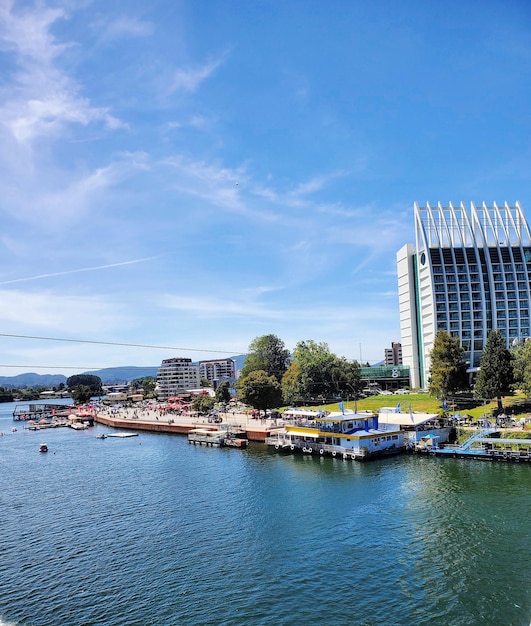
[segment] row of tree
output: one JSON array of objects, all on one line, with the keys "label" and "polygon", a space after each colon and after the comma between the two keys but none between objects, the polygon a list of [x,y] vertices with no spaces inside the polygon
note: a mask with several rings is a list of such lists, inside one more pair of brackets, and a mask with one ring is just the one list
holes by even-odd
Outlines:
[{"label": "row of tree", "polygon": [[[502,398],[517,389],[523,390],[527,397],[531,396],[531,341],[518,342],[509,350],[506,346],[506,341],[500,330],[494,330],[489,333],[481,358],[479,370],[473,385],[473,393],[476,400],[483,401],[497,400],[499,413],[503,411]],[[429,394],[442,400],[461,391],[470,391],[470,385],[463,356],[464,351],[458,339],[451,336],[445,331],[438,331],[431,354],[429,386]]]},{"label": "row of tree", "polygon": [[332,353],[326,343],[311,340],[298,342],[292,355],[282,341],[275,335],[271,334],[256,338],[251,342],[245,364],[237,384],[238,396],[241,401],[260,410],[276,407],[286,404],[294,405],[311,402],[323,402],[350,397],[355,398],[359,394],[361,386],[361,367],[357,361],[349,361]]},{"label": "row of tree", "polygon": [[[237,384],[238,396],[241,401],[260,410],[288,405],[356,398],[362,387],[360,364],[332,354],[326,343],[318,343],[312,340],[299,342],[291,355],[277,335],[266,335],[256,338],[251,342],[245,364]],[[473,395],[478,402],[497,399],[499,412],[503,411],[502,398],[512,393],[514,389],[523,390],[527,397],[531,397],[531,341],[519,342],[509,350],[506,346],[506,340],[500,331],[496,330],[490,333],[481,358],[479,371],[473,383]],[[459,392],[471,390],[471,383],[463,357],[464,351],[458,339],[441,330],[436,337],[431,354],[431,365],[429,379],[429,394],[443,401]]]}]

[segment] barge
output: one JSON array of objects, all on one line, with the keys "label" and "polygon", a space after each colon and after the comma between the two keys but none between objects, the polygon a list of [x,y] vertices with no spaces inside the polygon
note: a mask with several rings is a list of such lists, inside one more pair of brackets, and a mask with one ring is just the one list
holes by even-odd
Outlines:
[{"label": "barge", "polygon": [[194,428],[188,432],[188,443],[196,445],[202,445],[210,447],[229,447],[242,449],[247,447],[247,440],[243,437],[239,437],[225,429]]},{"label": "barge", "polygon": [[319,456],[329,456],[346,460],[364,461],[385,456],[400,454],[406,451],[403,432],[398,425],[379,423],[378,415],[372,412],[359,413],[349,410],[338,412],[322,412],[309,418],[296,419],[266,439],[266,444],[277,452],[296,453]]}]

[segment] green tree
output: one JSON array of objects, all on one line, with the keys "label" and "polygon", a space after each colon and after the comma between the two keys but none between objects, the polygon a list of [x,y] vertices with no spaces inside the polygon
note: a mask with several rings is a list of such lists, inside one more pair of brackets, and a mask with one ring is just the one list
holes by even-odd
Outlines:
[{"label": "green tree", "polygon": [[476,399],[491,400],[497,398],[498,409],[499,413],[503,413],[503,396],[508,395],[511,391],[514,375],[511,354],[506,345],[506,341],[500,330],[494,330],[489,333],[480,361],[480,368],[475,382],[474,395]]},{"label": "green tree", "polygon": [[251,372],[260,370],[264,371],[269,375],[273,375],[279,383],[280,382],[289,365],[290,355],[289,350],[287,350],[283,341],[273,334],[256,337],[250,344],[248,353],[241,373],[241,377],[245,377]]},{"label": "green tree", "polygon": [[294,351],[294,360],[299,364],[298,383],[298,391],[302,398],[306,400],[318,398],[325,398],[335,394],[337,390],[338,381],[334,379],[335,372],[337,376],[338,357],[329,351],[328,344],[322,342],[318,343],[312,340],[298,342]]},{"label": "green tree", "polygon": [[73,393],[73,389],[79,386],[86,386],[90,388],[91,392],[91,396],[99,396],[103,395],[102,386],[102,381],[98,376],[86,374],[81,374],[79,375],[74,375],[68,378],[66,382],[67,387],[70,392]]},{"label": "green tree", "polygon": [[201,377],[200,380],[200,384],[201,388],[211,388],[212,386],[210,382],[207,378],[203,377]]},{"label": "green tree", "polygon": [[201,393],[195,397],[192,403],[192,408],[196,411],[201,414],[206,414],[214,408],[215,404],[215,398],[205,393]]},{"label": "green tree", "polygon": [[78,385],[70,389],[72,396],[73,400],[76,405],[88,403],[93,395],[92,391],[90,387],[86,385]]},{"label": "green tree", "polygon": [[231,398],[230,390],[230,386],[228,381],[222,381],[218,386],[215,393],[215,397],[217,402],[223,404],[228,404]]},{"label": "green tree", "polygon": [[145,376],[132,380],[130,384],[131,387],[136,390],[141,389],[145,392],[146,396],[151,395],[154,393],[156,385],[156,377],[150,376]]},{"label": "green tree", "polygon": [[531,340],[519,343],[512,352],[513,362],[514,386],[524,392],[527,397],[531,397]]},{"label": "green tree", "polygon": [[303,399],[301,391],[300,378],[300,366],[297,361],[293,361],[288,368],[283,377],[281,383],[282,393],[285,403],[289,405],[297,405],[302,403]]},{"label": "green tree", "polygon": [[463,359],[463,354],[464,350],[461,346],[458,338],[451,337],[446,331],[441,330],[436,335],[431,354],[431,363],[429,381],[429,394],[443,400],[458,391],[464,390],[468,388],[468,383],[466,373],[466,365]]},{"label": "green tree", "polygon": [[281,386],[277,379],[274,375],[270,375],[265,371],[259,370],[249,372],[246,376],[240,377],[238,384],[238,397],[244,403],[251,406],[256,409],[265,411],[267,409],[276,408],[280,406],[282,402],[282,391]]},{"label": "green tree", "polygon": [[332,382],[335,388],[337,394],[342,396],[349,395],[355,396],[361,390],[361,367],[357,361],[349,361],[344,357],[336,357],[335,363],[332,367],[331,372]]}]

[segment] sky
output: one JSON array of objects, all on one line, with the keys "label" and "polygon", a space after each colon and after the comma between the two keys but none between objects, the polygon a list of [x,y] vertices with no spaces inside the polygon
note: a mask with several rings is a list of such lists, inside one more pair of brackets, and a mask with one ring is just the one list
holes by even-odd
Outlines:
[{"label": "sky", "polygon": [[336,355],[372,364],[383,360],[384,349],[400,339],[395,252],[414,239],[413,203],[519,202],[531,219],[531,4],[526,0],[252,0],[101,0],[27,1],[0,0],[0,375],[11,376],[26,372],[67,374],[113,366],[157,366],[164,358],[187,357],[195,361],[245,353],[254,337],[275,333],[291,351],[300,340],[324,341]]}]

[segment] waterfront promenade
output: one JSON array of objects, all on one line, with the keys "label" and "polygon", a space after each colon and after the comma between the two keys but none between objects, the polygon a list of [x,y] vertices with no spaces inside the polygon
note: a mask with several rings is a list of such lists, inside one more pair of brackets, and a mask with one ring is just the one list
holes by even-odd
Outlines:
[{"label": "waterfront promenade", "polygon": [[214,423],[211,418],[195,413],[178,413],[155,407],[146,408],[134,407],[104,407],[97,410],[94,421],[101,424],[116,428],[178,434],[186,434],[191,430],[201,427],[219,429],[226,425],[230,431],[245,433],[247,438],[251,441],[265,442],[266,438],[273,431],[283,426],[283,421],[266,418],[253,418],[250,414],[229,411],[225,413],[220,412],[221,423]]}]

